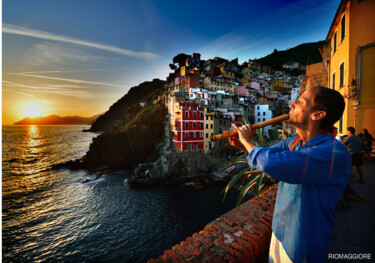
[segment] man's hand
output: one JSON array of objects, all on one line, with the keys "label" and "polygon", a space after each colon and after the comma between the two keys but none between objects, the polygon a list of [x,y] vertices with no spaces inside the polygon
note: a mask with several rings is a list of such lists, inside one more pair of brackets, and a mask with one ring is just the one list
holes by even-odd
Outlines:
[{"label": "man's hand", "polygon": [[246,150],[245,152],[248,154],[250,153],[252,149],[256,146],[252,141],[253,134],[254,130],[252,130],[250,124],[244,125],[240,127],[238,127],[234,124],[232,124],[233,128],[238,131],[238,140]]},{"label": "man's hand", "polygon": [[[243,151],[247,154],[249,153],[244,145],[240,142],[239,137],[239,135],[238,135],[228,138],[229,142],[232,146],[237,148]],[[238,131],[238,129],[236,125],[232,123],[232,125],[233,129]],[[228,131],[224,131],[224,134],[229,133]]]}]

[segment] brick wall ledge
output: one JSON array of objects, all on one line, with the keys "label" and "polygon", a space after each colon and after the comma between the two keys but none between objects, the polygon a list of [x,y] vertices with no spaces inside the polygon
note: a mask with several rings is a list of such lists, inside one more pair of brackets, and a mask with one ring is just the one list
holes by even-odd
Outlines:
[{"label": "brick wall ledge", "polygon": [[272,232],[271,227],[273,212],[275,203],[278,183],[262,194],[246,202],[230,211],[208,224],[202,231],[195,233],[179,244],[174,246],[169,250],[165,251],[163,255],[156,259],[149,260],[148,263],[164,262],[203,262],[207,263],[234,262],[264,262],[268,256],[269,246]]}]

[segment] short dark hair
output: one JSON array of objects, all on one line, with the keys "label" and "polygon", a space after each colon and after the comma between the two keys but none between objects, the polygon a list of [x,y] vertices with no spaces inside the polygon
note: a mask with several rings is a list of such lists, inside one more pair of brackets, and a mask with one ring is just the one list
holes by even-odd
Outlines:
[{"label": "short dark hair", "polygon": [[353,134],[355,134],[355,128],[353,127],[348,127],[347,130]]},{"label": "short dark hair", "polygon": [[321,120],[320,124],[320,128],[324,130],[328,129],[331,126],[338,121],[341,117],[345,108],[345,102],[343,97],[338,91],[324,87],[320,86],[313,86],[314,89],[317,90],[313,100],[313,108],[316,110],[321,110],[326,112],[326,116]]}]

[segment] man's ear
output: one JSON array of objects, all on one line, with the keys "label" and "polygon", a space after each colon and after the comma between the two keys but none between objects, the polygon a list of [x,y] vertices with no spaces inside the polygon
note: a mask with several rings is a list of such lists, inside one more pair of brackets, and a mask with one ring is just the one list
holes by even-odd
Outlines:
[{"label": "man's ear", "polygon": [[312,120],[316,121],[321,120],[326,116],[326,112],[324,111],[315,111],[311,116]]}]

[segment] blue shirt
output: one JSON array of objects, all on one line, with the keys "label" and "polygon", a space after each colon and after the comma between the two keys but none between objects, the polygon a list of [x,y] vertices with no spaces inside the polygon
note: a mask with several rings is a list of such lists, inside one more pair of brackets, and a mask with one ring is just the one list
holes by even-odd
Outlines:
[{"label": "blue shirt", "polygon": [[290,152],[289,147],[295,137],[285,140],[278,144],[268,148],[255,146],[248,156],[249,165],[254,168],[263,171],[276,180],[280,180],[272,224],[272,228],[275,235],[281,242],[289,258],[294,262],[302,262],[306,258],[308,262],[326,262],[331,238],[331,234],[334,224],[334,210],[349,179],[351,166],[351,156],[345,147],[331,136],[326,134],[319,134],[302,146],[302,140]]}]

